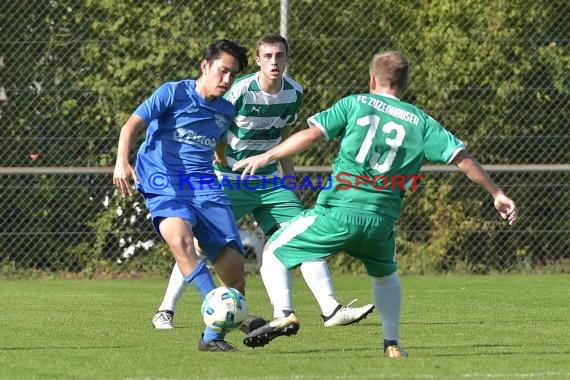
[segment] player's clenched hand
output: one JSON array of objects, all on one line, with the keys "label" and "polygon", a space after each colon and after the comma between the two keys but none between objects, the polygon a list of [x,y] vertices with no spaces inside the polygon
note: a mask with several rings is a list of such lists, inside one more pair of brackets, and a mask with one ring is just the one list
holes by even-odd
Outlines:
[{"label": "player's clenched hand", "polygon": [[127,161],[118,158],[114,170],[113,178],[113,182],[123,197],[127,195],[131,196],[133,192],[130,179],[133,178],[135,182],[138,182],[138,179],[134,170],[131,166]]},{"label": "player's clenched hand", "polygon": [[216,152],[214,152],[214,163],[223,166],[228,166],[227,156],[225,155],[220,155]]},{"label": "player's clenched hand", "polygon": [[494,205],[497,210],[503,219],[507,220],[509,225],[513,225],[516,221],[518,217],[518,211],[514,202],[514,201],[503,194],[500,194],[494,198]]},{"label": "player's clenched hand", "polygon": [[258,169],[267,165],[269,161],[264,153],[259,155],[251,156],[235,163],[232,168],[233,171],[237,171],[243,168],[242,176],[250,175],[254,175],[257,170]]}]

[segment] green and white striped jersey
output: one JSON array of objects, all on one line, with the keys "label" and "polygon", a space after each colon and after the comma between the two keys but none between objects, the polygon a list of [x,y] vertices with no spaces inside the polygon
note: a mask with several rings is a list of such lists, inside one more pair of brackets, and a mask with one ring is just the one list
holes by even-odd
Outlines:
[{"label": "green and white striped jersey", "polygon": [[[292,79],[284,76],[282,83],[282,88],[278,93],[273,95],[264,92],[259,85],[258,78],[259,73],[257,72],[237,79],[225,96],[236,108],[236,115],[227,132],[228,145],[226,151],[229,166],[214,165],[217,175],[233,179],[239,174],[232,171],[231,167],[234,163],[247,157],[263,153],[279,144],[282,140],[282,127],[293,124],[297,119],[297,112],[302,102],[303,92],[302,86]],[[256,175],[264,176],[278,175],[277,161],[274,161],[267,166],[256,171]]]}]

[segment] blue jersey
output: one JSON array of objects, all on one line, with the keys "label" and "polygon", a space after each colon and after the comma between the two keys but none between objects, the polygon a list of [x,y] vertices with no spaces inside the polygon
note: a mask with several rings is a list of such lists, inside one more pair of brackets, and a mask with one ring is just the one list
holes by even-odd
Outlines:
[{"label": "blue jersey", "polygon": [[163,84],[145,101],[133,113],[144,119],[148,127],[145,140],[138,151],[136,165],[136,172],[140,182],[137,187],[146,195],[153,194],[177,196],[186,196],[223,194],[213,170],[213,163],[215,146],[226,134],[231,121],[235,114],[235,107],[221,96],[209,102],[196,91],[194,80],[184,80],[179,82],[168,82]]}]

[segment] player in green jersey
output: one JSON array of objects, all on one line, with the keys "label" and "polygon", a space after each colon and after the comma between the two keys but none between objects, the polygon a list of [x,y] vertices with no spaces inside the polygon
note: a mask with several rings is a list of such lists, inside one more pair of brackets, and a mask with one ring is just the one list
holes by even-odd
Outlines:
[{"label": "player in green jersey", "polygon": [[[424,161],[455,164],[470,180],[480,185],[491,194],[500,216],[511,225],[517,220],[518,214],[515,204],[490,178],[483,168],[466,150],[462,142],[444,128],[434,119],[415,106],[400,100],[408,85],[408,62],[400,52],[390,51],[375,55],[370,65],[370,93],[344,97],[329,109],[308,119],[309,128],[293,135],[282,144],[260,155],[247,158],[234,165],[235,169],[251,175],[272,160],[280,159],[304,150],[321,139],[341,138],[340,150],[333,164],[332,186],[319,194],[316,207],[305,211],[273,235],[264,256],[262,272],[272,273],[262,278],[275,309],[284,310],[284,305],[290,305],[291,285],[286,273],[306,261],[322,259],[343,251],[362,261],[372,279],[375,306],[380,312],[384,338],[384,352],[387,357],[397,358],[408,356],[399,343],[400,317],[402,299],[400,282],[396,270],[394,225],[401,212],[403,192],[419,172]],[[262,346],[278,336],[289,335],[300,327],[292,306],[281,318],[277,318],[247,335],[243,342],[250,347]],[[402,178],[410,178],[410,183],[402,183]]]},{"label": "player in green jersey", "polygon": [[[276,146],[289,137],[291,125],[297,120],[297,113],[303,99],[303,89],[298,83],[284,74],[288,61],[288,44],[285,38],[277,34],[265,34],[256,43],[256,64],[261,68],[258,72],[238,78],[224,97],[236,107],[236,115],[227,132],[227,146],[223,146],[217,151],[215,167],[216,173],[231,203],[235,219],[238,220],[251,213],[265,235],[269,236],[281,226],[302,212],[303,208],[294,191],[280,186],[278,162],[273,160],[257,170],[260,180],[249,180],[245,183],[238,173],[233,173],[231,166],[240,160],[266,151]],[[340,304],[336,299],[328,267],[324,259],[318,259],[301,265],[302,273],[319,304],[324,321],[324,325],[328,327],[351,324],[360,321],[373,311],[375,305],[369,304],[360,307],[351,307],[352,302],[346,305]],[[188,285],[176,265],[172,272],[166,292],[158,311],[153,318],[153,326],[158,329],[170,329],[174,328],[173,317],[177,302]],[[283,176],[295,176],[292,158],[286,157],[278,161]],[[282,316],[280,312],[273,317]],[[244,325],[246,331],[250,328]]]}]

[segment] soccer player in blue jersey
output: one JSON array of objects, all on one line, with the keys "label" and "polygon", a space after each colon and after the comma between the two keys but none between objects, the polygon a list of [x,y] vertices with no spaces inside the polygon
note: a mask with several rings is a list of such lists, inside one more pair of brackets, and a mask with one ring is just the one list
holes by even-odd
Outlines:
[{"label": "soccer player in blue jersey", "polygon": [[[222,178],[224,189],[231,202],[236,221],[250,213],[267,237],[304,210],[301,203],[293,190],[284,188],[276,184],[265,185],[262,180],[247,180],[248,186],[240,183],[239,174],[232,171],[231,165],[241,159],[267,151],[282,142],[290,135],[291,127],[297,120],[297,115],[303,99],[303,90],[301,85],[285,74],[289,59],[289,48],[287,40],[279,34],[269,33],[260,37],[255,44],[257,72],[239,77],[224,97],[236,106],[236,115],[229,127],[225,152],[225,162],[217,162],[214,166],[217,175]],[[359,307],[352,307],[353,301],[343,306],[336,298],[328,267],[324,260],[317,260],[302,264],[301,271],[319,304],[326,327],[346,325],[358,322],[372,312],[374,305],[370,304]],[[153,318],[153,325],[158,329],[172,329],[175,307],[187,285],[175,264],[163,300]],[[281,176],[277,166],[281,166],[281,175],[295,178],[295,173],[292,158],[288,157],[281,160],[272,162],[257,171],[258,175],[274,178]],[[271,276],[270,272],[261,275]]]},{"label": "soccer player in blue jersey", "polygon": [[[229,126],[235,114],[235,107],[223,97],[239,74],[247,65],[246,49],[229,40],[220,40],[207,47],[200,65],[199,79],[164,83],[136,109],[121,129],[113,182],[123,196],[132,194],[130,179],[134,179],[139,192],[145,197],[154,228],[168,245],[186,281],[196,287],[202,298],[215,287],[212,277],[204,261],[196,253],[194,238],[198,240],[205,256],[213,263],[214,269],[223,285],[235,288],[245,294],[244,258],[241,253],[243,249],[229,201],[221,187],[216,185],[217,178],[213,169],[214,153],[217,145],[224,140]],[[197,347],[202,351],[238,351],[235,347],[224,340],[225,335],[206,328]],[[130,149],[138,133],[148,126],[145,140],[138,151],[135,169],[129,163]]]},{"label": "soccer player in blue jersey", "polygon": [[[283,317],[275,319],[247,335],[243,343],[252,347],[263,346],[276,337],[290,335],[298,330],[299,324],[290,301],[291,285],[286,272],[308,261],[324,259],[343,250],[363,263],[372,280],[374,303],[380,313],[384,338],[384,355],[390,358],[401,358],[407,356],[399,341],[402,294],[395,257],[395,223],[401,212],[405,186],[401,181],[385,187],[387,180],[416,177],[425,161],[452,163],[472,181],[483,187],[492,197],[495,209],[511,225],[517,221],[518,213],[515,203],[492,180],[481,166],[466,150],[464,144],[438,122],[417,107],[400,100],[407,87],[409,66],[404,56],[395,50],[375,55],[370,64],[370,93],[350,95],[335,103],[332,107],[308,119],[309,128],[295,134],[278,146],[262,154],[245,158],[234,165],[234,170],[243,170],[243,175],[254,174],[269,162],[304,150],[319,140],[341,138],[340,149],[333,165],[332,185],[320,193],[315,208],[305,211],[273,235],[263,258],[264,270],[273,275],[262,278],[275,309],[288,311]],[[352,177],[352,185],[344,180]],[[343,182],[339,180],[338,174],[343,174]]]}]

